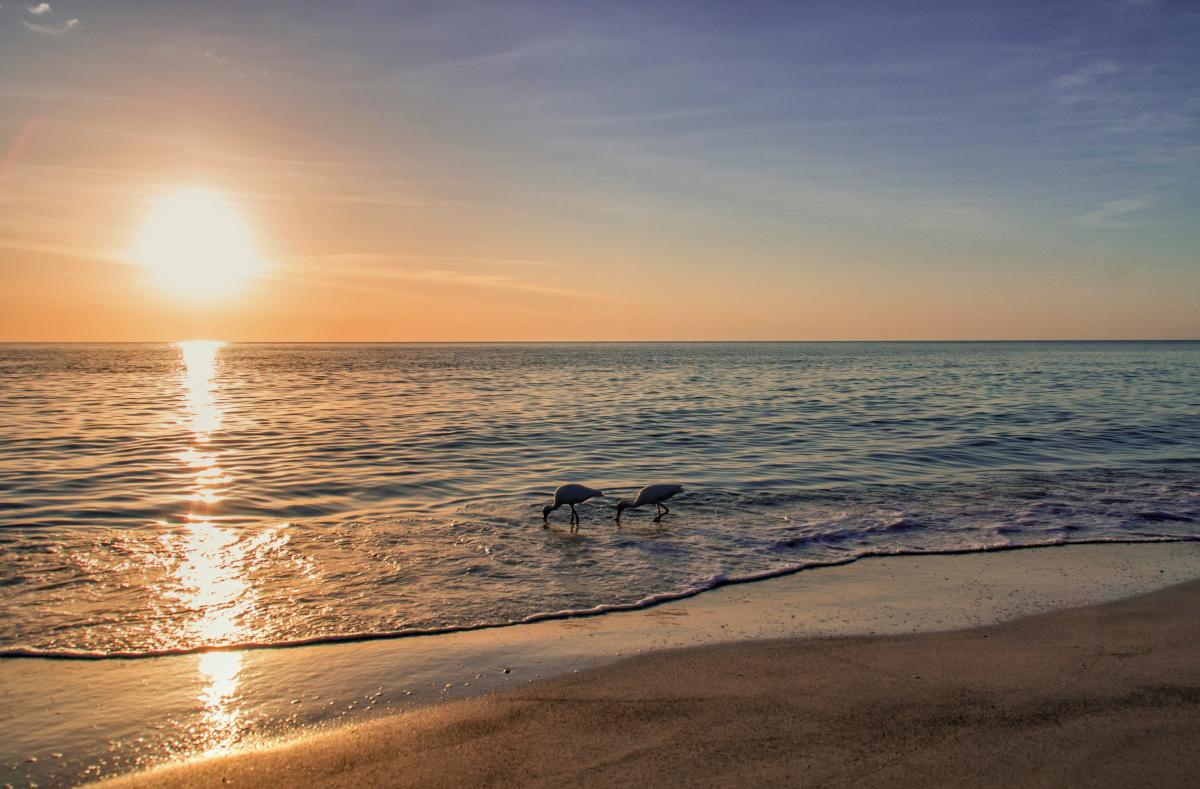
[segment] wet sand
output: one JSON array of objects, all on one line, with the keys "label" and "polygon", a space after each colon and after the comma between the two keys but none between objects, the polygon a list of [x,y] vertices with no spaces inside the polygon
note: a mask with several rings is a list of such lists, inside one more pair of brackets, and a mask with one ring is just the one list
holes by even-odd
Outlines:
[{"label": "wet sand", "polygon": [[1155,593],[965,630],[898,635],[756,641],[655,652],[499,694],[418,710],[269,748],[163,768],[118,779],[109,786],[319,785],[324,786],[599,785],[728,785],[755,782],[819,785],[1192,786],[1200,769],[1200,616],[1200,582],[1191,582]]}]

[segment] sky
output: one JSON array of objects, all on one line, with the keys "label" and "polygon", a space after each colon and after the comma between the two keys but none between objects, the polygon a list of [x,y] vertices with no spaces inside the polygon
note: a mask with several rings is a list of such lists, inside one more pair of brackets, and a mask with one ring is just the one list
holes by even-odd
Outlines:
[{"label": "sky", "polygon": [[[226,339],[272,341],[1200,338],[1200,5],[1162,1],[877,3],[529,2],[19,2],[0,0],[0,341]],[[177,206],[190,188],[216,198],[252,245],[255,261],[216,297],[197,285],[242,265],[250,251],[206,244],[214,225],[148,230],[161,206]],[[167,234],[156,252],[174,286],[137,252],[148,233]]]}]

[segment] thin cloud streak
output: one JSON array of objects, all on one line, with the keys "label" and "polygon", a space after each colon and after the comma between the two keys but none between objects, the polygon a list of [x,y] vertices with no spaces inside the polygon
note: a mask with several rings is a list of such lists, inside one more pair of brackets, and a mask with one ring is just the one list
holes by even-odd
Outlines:
[{"label": "thin cloud streak", "polygon": [[1052,82],[1054,87],[1060,89],[1069,89],[1081,87],[1103,77],[1118,74],[1121,70],[1117,63],[1110,60],[1106,60],[1095,63],[1072,72],[1058,76]]},{"label": "thin cloud streak", "polygon": [[1142,199],[1118,199],[1104,202],[1094,210],[1083,215],[1078,218],[1079,223],[1093,228],[1105,228],[1122,227],[1129,223],[1118,221],[1128,215],[1144,211],[1150,208],[1150,203]]},{"label": "thin cloud streak", "polygon": [[42,243],[34,241],[26,241],[9,238],[0,239],[0,249],[19,252],[42,254],[71,259],[111,264],[126,264],[130,262],[117,255],[109,254],[93,246],[85,246],[55,243]]},{"label": "thin cloud streak", "polygon": [[80,26],[80,20],[77,18],[71,18],[60,24],[38,24],[22,19],[21,22],[26,28],[34,32],[42,35],[57,36],[62,35]]},{"label": "thin cloud streak", "polygon": [[445,268],[429,269],[397,268],[396,264],[440,259],[427,257],[366,253],[335,253],[330,255],[293,257],[287,259],[291,270],[311,275],[336,274],[338,278],[348,278],[374,280],[374,284],[363,289],[368,291],[387,285],[397,286],[404,282],[415,282],[507,290],[596,301],[614,301],[606,294],[576,290],[522,280],[508,274],[485,274]]}]

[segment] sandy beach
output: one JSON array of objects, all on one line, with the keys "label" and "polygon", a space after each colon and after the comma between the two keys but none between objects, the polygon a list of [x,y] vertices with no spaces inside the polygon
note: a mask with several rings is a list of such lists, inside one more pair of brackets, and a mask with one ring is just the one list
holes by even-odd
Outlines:
[{"label": "sandy beach", "polygon": [[274,747],[126,776],[105,786],[320,785],[729,785],[752,782],[870,786],[917,785],[1188,785],[1200,767],[1194,736],[1200,722],[1200,581],[1114,602],[1041,614],[993,626],[894,636],[769,640],[656,652],[500,694],[419,710]]}]

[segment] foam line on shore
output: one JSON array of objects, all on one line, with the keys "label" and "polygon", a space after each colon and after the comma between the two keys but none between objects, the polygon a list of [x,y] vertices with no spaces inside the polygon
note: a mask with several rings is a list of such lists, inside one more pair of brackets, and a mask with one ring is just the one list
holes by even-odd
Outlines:
[{"label": "foam line on shore", "polygon": [[232,644],[204,645],[156,650],[102,651],[45,649],[19,646],[0,649],[0,659],[31,659],[80,661],[133,660],[207,653],[290,648],[430,636],[504,628],[550,621],[594,617],[612,613],[637,611],[693,597],[721,587],[762,581],[794,574],[806,570],[844,566],[867,558],[978,554],[1081,545],[1131,545],[1153,543],[1184,543],[1200,541],[1198,537],[1149,537],[1136,539],[1100,538],[1081,540],[1061,540],[1015,545],[1000,545],[909,551],[869,551],[840,560],[796,563],[742,576],[713,575],[704,582],[679,591],[654,594],[633,602],[603,604],[588,608],[538,613],[516,620],[427,628],[413,628],[390,631],[368,631],[323,635],[273,642],[246,641]]}]

